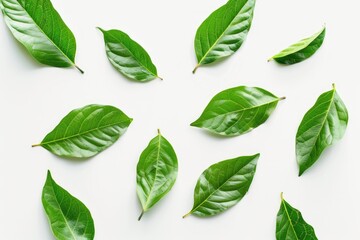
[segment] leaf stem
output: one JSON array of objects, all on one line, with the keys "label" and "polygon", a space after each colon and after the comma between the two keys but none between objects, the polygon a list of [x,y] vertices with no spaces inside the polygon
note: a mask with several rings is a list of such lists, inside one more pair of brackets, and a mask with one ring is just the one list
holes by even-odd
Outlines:
[{"label": "leaf stem", "polygon": [[160,79],[160,80],[164,80],[162,77],[158,76],[156,77]]},{"label": "leaf stem", "polygon": [[158,135],[161,135],[161,133],[160,129],[157,129]]},{"label": "leaf stem", "polygon": [[334,82],[332,85],[332,86],[334,90],[336,90],[336,86]]},{"label": "leaf stem", "polygon": [[267,62],[269,62],[273,60],[273,57],[272,57],[268,59]]},{"label": "leaf stem", "polygon": [[32,147],[36,147],[41,146],[41,142],[40,144],[34,144],[30,146]]},{"label": "leaf stem", "polygon": [[144,214],[144,210],[143,210],[138,218],[138,220],[139,222],[142,218]]},{"label": "leaf stem", "polygon": [[197,64],[193,71],[191,72],[194,74],[195,74],[197,70],[200,66],[200,64]]},{"label": "leaf stem", "polygon": [[286,99],[286,97],[281,97],[279,100],[281,101]]},{"label": "leaf stem", "polygon": [[182,217],[183,219],[187,217],[192,214],[191,210],[190,212],[186,214]]},{"label": "leaf stem", "polygon": [[84,71],[79,67],[75,64],[74,67],[78,69],[82,75],[83,73],[84,75]]},{"label": "leaf stem", "polygon": [[284,200],[283,196],[283,192],[282,191],[280,195],[282,202]]}]

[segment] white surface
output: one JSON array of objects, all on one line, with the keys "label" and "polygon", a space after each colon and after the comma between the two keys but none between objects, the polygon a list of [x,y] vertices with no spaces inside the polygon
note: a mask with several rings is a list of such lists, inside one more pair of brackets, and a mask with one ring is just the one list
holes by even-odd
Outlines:
[{"label": "white surface", "polygon": [[[280,203],[280,191],[294,207],[300,209],[306,219],[315,229],[320,240],[357,240],[360,234],[360,217],[359,130],[360,116],[359,105],[359,60],[360,46],[358,1],[310,0],[295,1],[283,0],[258,0],[252,28],[245,43],[237,53],[222,63],[199,69],[195,76],[191,72],[196,63],[193,42],[196,29],[209,14],[226,1],[200,0],[195,1],[143,0],[105,0],[97,3],[89,1],[52,0],[53,4],[76,36],[78,46],[76,61],[86,72],[82,75],[74,69],[60,69],[38,65],[13,38],[2,19],[0,23],[0,98],[2,111],[0,121],[0,226],[1,240],[42,240],[53,239],[40,199],[47,169],[51,170],[56,181],[88,206],[95,220],[96,240],[109,240],[124,239],[131,240],[234,239],[257,240],[275,239],[275,222]],[[39,142],[70,110],[92,103],[115,105],[135,119],[126,134],[109,149],[88,161],[76,162],[60,159],[41,148],[31,149],[30,144]],[[240,85],[263,87],[277,95],[287,97],[265,124],[248,134],[234,138],[216,138],[199,129],[190,127],[190,123],[198,117],[210,99],[221,90]],[[241,202],[227,212],[209,219],[190,217],[184,220],[180,217],[192,208],[194,187],[201,172],[213,163],[238,156],[254,154],[259,152],[261,156],[255,177],[249,192]],[[294,140],[297,128],[304,114],[314,103],[320,94],[331,89],[331,83],[335,84],[350,113],[350,122],[344,140],[328,150],[316,164],[299,179],[294,150]],[[136,166],[140,154],[154,136],[158,127],[173,145],[179,158],[179,175],[173,190],[138,223],[137,218],[141,211],[135,191]],[[117,72],[106,59],[102,35],[96,27],[122,29],[147,49],[164,81],[157,80],[144,84],[128,81]],[[327,36],[321,49],[308,61],[288,67],[266,62],[267,58],[290,44],[319,30],[325,22],[327,26]]]}]

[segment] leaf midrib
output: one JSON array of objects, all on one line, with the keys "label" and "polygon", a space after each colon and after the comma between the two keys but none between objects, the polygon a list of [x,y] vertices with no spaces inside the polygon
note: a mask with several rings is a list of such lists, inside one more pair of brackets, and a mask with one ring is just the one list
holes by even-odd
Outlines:
[{"label": "leaf midrib", "polygon": [[[230,23],[219,37],[215,42],[208,50],[201,59],[198,64],[199,65],[201,65],[203,61],[207,58],[207,56],[213,49],[218,43],[223,36],[224,36],[227,31],[232,25],[234,21],[239,14],[243,8],[247,3],[246,2],[242,8],[241,7],[239,11],[231,21]],[[223,5],[225,6],[228,4]]]},{"label": "leaf midrib", "polygon": [[[64,50],[61,50],[57,44],[55,44],[51,38],[45,33],[39,25],[30,14],[21,3],[17,0],[16,0],[18,3],[22,8],[28,15],[33,21],[35,25],[36,25],[40,32],[44,34],[46,37],[58,50],[69,62],[71,65],[75,66],[75,62],[70,59],[69,58],[63,51]],[[57,11],[54,8],[52,9],[55,11]]]},{"label": "leaf midrib", "polygon": [[296,232],[291,219],[286,206],[285,204],[285,200],[283,199],[282,198],[282,203],[285,210],[287,216],[290,223],[290,225],[295,235],[296,239],[296,240],[300,240],[299,239]]},{"label": "leaf midrib", "polygon": [[231,176],[222,184],[210,194],[209,195],[209,196],[196,207],[191,210],[190,213],[193,213],[206,202],[207,202],[209,198],[215,194],[215,192],[219,191],[228,181],[236,175],[246,166],[251,163],[254,159],[252,159],[249,163],[239,169],[236,173]]},{"label": "leaf midrib", "polygon": [[90,133],[94,131],[100,130],[105,128],[113,126],[118,125],[127,121],[131,121],[131,118],[130,120],[126,120],[110,124],[102,126],[103,127],[98,127],[84,132],[78,133],[67,137],[59,138],[61,139],[56,139],[51,141],[45,142],[40,143],[41,146],[45,145],[49,145],[53,143],[64,141],[69,139],[78,137],[82,135],[84,135]]},{"label": "leaf midrib", "polygon": [[[120,40],[120,43],[124,49],[125,48],[129,53],[131,53],[132,56],[139,64],[141,66],[145,69],[152,75],[155,77],[158,77],[157,74],[154,73],[145,66],[143,64],[132,52],[129,48],[127,48]],[[113,38],[118,39],[111,33],[110,32],[110,31],[105,32],[107,33],[113,37]],[[128,36],[130,40],[135,41],[132,39]],[[151,58],[150,59],[152,62]]]}]

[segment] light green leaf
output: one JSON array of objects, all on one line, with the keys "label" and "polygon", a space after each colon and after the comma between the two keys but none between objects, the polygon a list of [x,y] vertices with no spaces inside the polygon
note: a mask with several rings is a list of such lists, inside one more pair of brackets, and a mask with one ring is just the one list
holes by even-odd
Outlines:
[{"label": "light green leaf", "polygon": [[215,164],[204,171],[198,180],[194,193],[194,204],[192,210],[183,217],[185,217],[192,214],[201,217],[206,217],[218,214],[228,209],[238,203],[242,199],[249,189],[253,179],[256,169],[257,162],[260,154],[257,154],[253,156],[245,156],[223,161]]},{"label": "light green leaf", "polygon": [[73,34],[63,21],[58,13],[54,8],[52,4],[49,0],[0,0],[0,7],[4,16],[6,24],[16,39],[25,46],[29,53],[38,61],[43,64],[58,67],[76,67],[80,72],[84,72],[75,64],[76,42]]},{"label": "light green leaf", "polygon": [[310,37],[302,40],[297,43],[290,46],[282,51],[271,58],[270,57],[269,61],[273,59],[277,62],[282,64],[286,64],[289,65],[301,62],[309,58],[320,48],[323,43],[325,37],[326,29],[324,26],[323,29]]},{"label": "light green leaf", "polygon": [[43,188],[42,197],[42,203],[50,223],[51,228],[54,235],[57,240],[93,240],[95,235],[94,222],[90,212],[84,204],[56,183],[52,178],[50,171],[48,171],[46,182]]},{"label": "light green leaf", "polygon": [[107,56],[112,65],[120,72],[129,78],[135,80],[143,82],[152,80],[158,78],[162,79],[157,75],[157,70],[150,57],[143,47],[133,40],[125,33],[119,30],[112,30],[106,31],[100,28],[99,28],[104,36],[105,45]]},{"label": "light green leaf", "polygon": [[345,105],[337,93],[334,84],[333,89],[322,94],[318,99],[315,104],[305,115],[298,129],[296,137],[296,150],[297,162],[299,166],[299,177],[318,160],[325,149],[339,141],[344,136],[348,122],[348,112]]},{"label": "light green leaf", "polygon": [[66,116],[61,121],[43,140],[40,144],[33,145],[33,147],[37,146],[41,146],[56,155],[67,158],[89,158],[101,152],[110,146],[126,131],[132,120],[120,110],[112,106],[94,105],[89,105],[82,108],[76,109],[72,111]]},{"label": "light green leaf", "polygon": [[143,209],[142,213],[139,218],[139,221],[143,214],[153,206],[171,190],[176,180],[178,168],[178,163],[176,154],[170,143],[163,137],[159,131],[157,136],[153,139],[142,153],[137,167],[137,193]]},{"label": "light green leaf", "polygon": [[194,70],[193,73],[202,65],[211,63],[231,55],[239,49],[246,38],[251,26],[255,4],[255,0],[229,0],[227,3],[212,13],[200,26],[197,31],[195,39],[195,50],[198,62],[198,64]]},{"label": "light green leaf", "polygon": [[306,223],[302,216],[301,212],[293,207],[288,203],[284,199],[281,193],[281,205],[279,211],[277,215],[276,228],[276,239],[279,240],[317,240],[313,227]]},{"label": "light green leaf", "polygon": [[253,87],[240,86],[223,91],[219,93],[213,98],[205,109],[200,118],[190,125],[197,127],[204,128],[214,133],[227,136],[237,136],[248,132],[264,123],[275,109],[279,101],[286,98],[279,98],[264,89]]}]

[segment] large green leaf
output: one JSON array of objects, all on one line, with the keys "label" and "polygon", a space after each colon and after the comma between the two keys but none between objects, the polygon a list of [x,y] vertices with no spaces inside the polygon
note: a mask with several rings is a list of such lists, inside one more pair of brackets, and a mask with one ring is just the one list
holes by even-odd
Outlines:
[{"label": "large green leaf", "polygon": [[279,101],[285,98],[279,98],[264,89],[253,87],[240,86],[223,91],[217,94],[210,102],[205,109],[200,118],[190,125],[197,127],[204,128],[217,134],[228,136],[234,136],[243,134],[250,131],[255,128],[264,123],[275,109]]},{"label": "large green leaf", "polygon": [[348,121],[348,112],[343,102],[336,91],[335,86],[333,86],[333,89],[322,94],[318,99],[315,104],[305,115],[298,129],[296,137],[296,154],[299,167],[299,177],[318,160],[325,149],[334,144],[342,138],[346,130]]},{"label": "large green leaf", "polygon": [[178,163],[176,154],[171,144],[161,135],[160,131],[158,131],[158,135],[150,141],[150,143],[142,153],[137,166],[137,195],[142,205],[143,211],[138,220],[140,220],[143,214],[153,206],[171,190],[176,180],[178,168]]},{"label": "large green leaf", "polygon": [[42,199],[43,206],[48,217],[53,234],[57,240],[93,240],[95,234],[94,223],[90,212],[84,204],[56,183],[52,178],[50,171],[48,171],[46,182],[43,188]]},{"label": "large green leaf", "polygon": [[52,4],[49,0],[0,0],[0,7],[4,16],[6,24],[16,39],[23,44],[32,56],[41,63],[52,66],[59,67],[68,67],[73,66],[79,69],[80,72],[84,73],[75,63],[76,42],[73,34],[63,21],[58,13],[54,8]]},{"label": "large green leaf", "polygon": [[302,216],[301,212],[293,207],[288,203],[284,199],[281,193],[281,205],[279,211],[277,215],[276,228],[276,239],[279,240],[317,240],[313,227],[306,223]]},{"label": "large green leaf", "polygon": [[231,55],[239,49],[246,38],[251,26],[255,4],[255,0],[229,0],[227,3],[212,13],[200,26],[197,31],[195,39],[195,50],[198,62],[198,64],[193,72],[194,72],[202,65],[211,63]]},{"label": "large green leaf", "polygon": [[183,217],[185,217],[191,214],[201,217],[206,217],[215,215],[220,213],[235,205],[242,199],[249,189],[253,179],[256,169],[257,162],[260,154],[257,154],[253,156],[245,156],[223,161],[215,164],[211,166],[203,172],[198,180],[194,193],[194,204],[192,210]]},{"label": "large green leaf", "polygon": [[112,30],[106,31],[100,28],[104,36],[105,45],[107,56],[112,65],[120,72],[130,79],[136,80],[142,82],[152,80],[156,78],[160,78],[157,74],[157,70],[150,57],[143,47],[133,40],[125,33],[119,30]]},{"label": "large green leaf", "polygon": [[36,144],[32,146],[41,146],[53,153],[59,156],[67,158],[89,158],[101,152],[110,146],[126,131],[132,120],[120,110],[112,106],[94,105],[89,105],[82,108],[76,109],[72,111],[62,119],[60,123],[44,138],[40,144]]},{"label": "large green leaf", "polygon": [[326,31],[325,27],[315,34],[294,44],[283,50],[279,53],[269,59],[269,61],[273,59],[277,62],[282,64],[286,64],[289,65],[301,62],[307,59],[313,55],[321,46],[324,40]]}]

